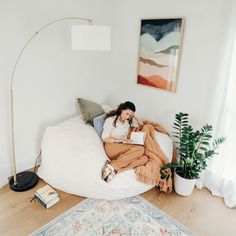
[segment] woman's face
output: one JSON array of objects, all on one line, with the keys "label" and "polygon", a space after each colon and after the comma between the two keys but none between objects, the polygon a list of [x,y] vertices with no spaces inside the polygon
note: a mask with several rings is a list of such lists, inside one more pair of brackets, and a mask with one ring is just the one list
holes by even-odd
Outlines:
[{"label": "woman's face", "polygon": [[134,112],[133,111],[129,109],[124,109],[126,110],[122,110],[121,115],[120,114],[122,121],[126,121],[128,119],[132,118],[134,114]]}]

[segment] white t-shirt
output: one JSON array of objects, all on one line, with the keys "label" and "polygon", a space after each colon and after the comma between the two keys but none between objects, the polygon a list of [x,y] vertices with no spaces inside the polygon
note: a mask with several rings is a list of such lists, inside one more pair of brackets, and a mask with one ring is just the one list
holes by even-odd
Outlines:
[{"label": "white t-shirt", "polygon": [[[124,123],[120,122],[117,118],[116,125],[116,127],[114,127],[114,121],[116,117],[117,116],[113,116],[106,119],[103,128],[102,139],[104,139],[109,137],[120,138],[127,138],[128,133],[129,131],[130,125],[127,119]],[[131,125],[131,127],[139,127],[138,123],[135,118],[134,120],[133,118]]]}]

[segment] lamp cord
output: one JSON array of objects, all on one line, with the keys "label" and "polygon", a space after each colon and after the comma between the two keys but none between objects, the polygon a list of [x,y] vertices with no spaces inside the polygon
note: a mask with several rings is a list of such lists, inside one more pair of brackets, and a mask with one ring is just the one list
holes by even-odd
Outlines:
[{"label": "lamp cord", "polygon": [[41,149],[37,157],[36,158],[34,169],[33,173],[36,173],[36,169],[38,161],[41,155]]}]

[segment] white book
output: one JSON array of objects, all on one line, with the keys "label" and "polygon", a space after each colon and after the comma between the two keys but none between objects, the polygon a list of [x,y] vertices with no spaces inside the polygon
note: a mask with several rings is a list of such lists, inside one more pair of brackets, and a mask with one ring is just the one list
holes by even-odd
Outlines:
[{"label": "white book", "polygon": [[49,202],[53,199],[57,197],[58,197],[58,193],[48,185],[45,185],[45,186],[39,189],[35,192],[35,195],[41,199],[41,200],[47,204]]},{"label": "white book", "polygon": [[59,197],[55,197],[54,199],[49,202],[46,206],[46,208],[49,208],[58,202],[59,202]]},{"label": "white book", "polygon": [[145,140],[146,136],[146,132],[131,132],[130,140],[132,140],[132,142],[123,142],[129,144],[133,144],[144,145]]},{"label": "white book", "polygon": [[59,202],[59,197],[56,197],[50,201],[51,202],[46,203],[40,198],[36,195],[35,197],[37,201],[43,205],[44,207],[48,209],[49,208],[54,205],[58,202]]}]

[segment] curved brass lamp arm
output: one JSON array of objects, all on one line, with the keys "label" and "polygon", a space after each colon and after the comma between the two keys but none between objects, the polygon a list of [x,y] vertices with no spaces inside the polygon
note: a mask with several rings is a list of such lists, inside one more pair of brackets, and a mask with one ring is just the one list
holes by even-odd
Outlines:
[{"label": "curved brass lamp arm", "polygon": [[56,23],[66,20],[77,20],[86,21],[90,24],[93,24],[93,21],[91,19],[76,17],[67,17],[65,18],[61,18],[50,22],[44,25],[37,31],[33,34],[31,38],[27,41],[22,49],[19,54],[14,65],[14,66],[11,77],[11,85],[10,83],[11,90],[10,101],[11,111],[10,109],[11,116],[10,114],[11,120],[11,141],[12,151],[13,171],[14,185],[18,184],[17,183],[16,174],[16,168],[15,149],[15,142],[14,123],[14,99],[13,88],[14,76],[16,68],[17,65],[24,51],[35,37],[42,31],[48,27]]}]

